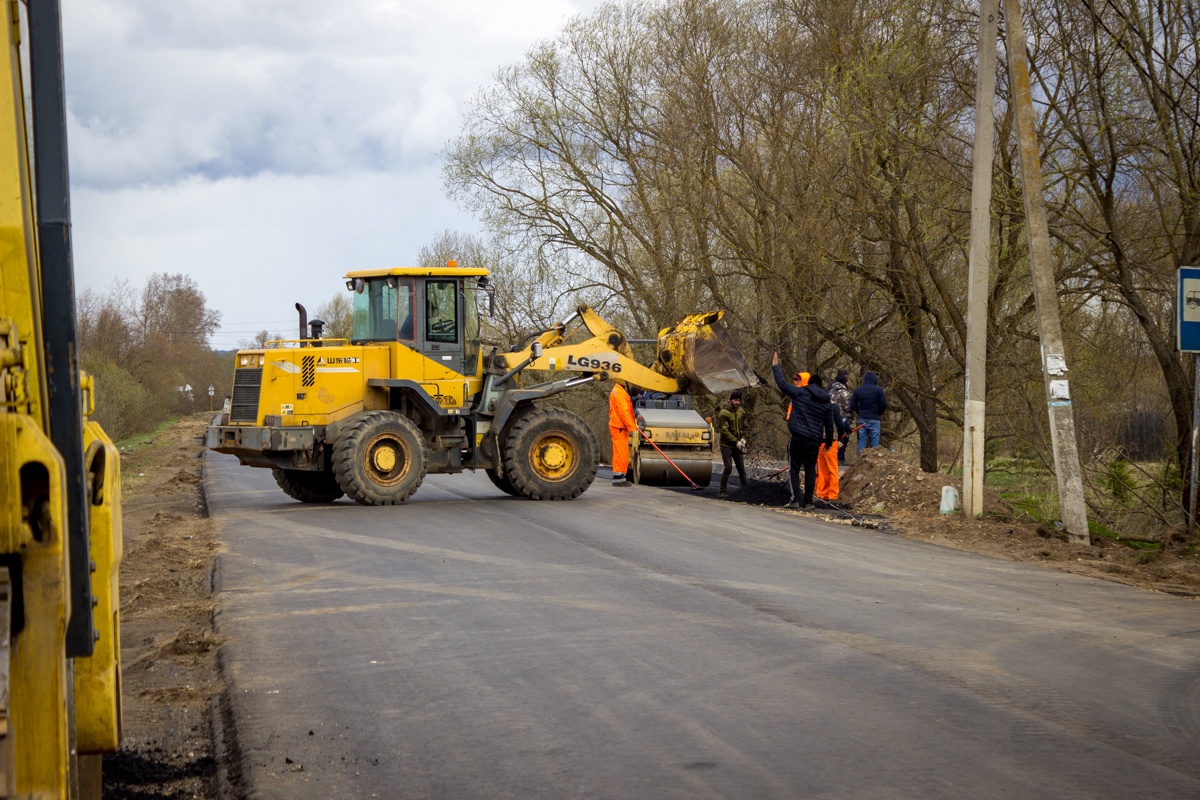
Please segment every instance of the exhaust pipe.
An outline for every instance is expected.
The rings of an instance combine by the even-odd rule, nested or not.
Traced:
[[[297,302],[295,306],[299,314],[299,338],[302,342],[308,338],[308,318],[306,309],[301,303]]]

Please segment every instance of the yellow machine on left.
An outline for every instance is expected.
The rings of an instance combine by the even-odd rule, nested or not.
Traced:
[[[100,754],[117,750],[120,736],[120,692],[118,570],[121,553],[119,461],[116,448],[89,416],[95,408],[91,383],[77,368],[66,145],[60,12],[58,0],[11,0],[3,3],[3,38],[6,45],[0,104],[0,472],[0,797],[38,798],[100,797]]]

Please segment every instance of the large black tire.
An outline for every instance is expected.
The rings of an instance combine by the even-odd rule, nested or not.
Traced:
[[[533,408],[513,423],[504,440],[502,449],[506,476],[520,495],[537,500],[564,500],[576,498],[591,486],[597,471],[597,442],[590,428],[582,418],[566,410],[555,408]]]
[[[497,470],[488,467],[485,471],[489,479],[497,488],[506,493],[513,496],[521,496],[521,494],[513,485],[507,473],[501,478]]]
[[[416,424],[398,413],[387,411],[372,411],[363,414],[345,427],[333,446],[333,471],[339,486],[350,498],[363,505],[391,505],[404,502],[417,490],[426,475],[428,460],[427,447]]]
[[[271,473],[279,487],[290,497],[303,503],[331,503],[343,496],[343,492],[332,473],[274,468]]]

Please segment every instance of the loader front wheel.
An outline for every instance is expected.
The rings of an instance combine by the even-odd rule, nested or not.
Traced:
[[[391,505],[404,502],[415,492],[425,478],[428,462],[427,448],[416,424],[402,415],[388,411],[371,411],[352,421],[333,444],[333,471],[339,487],[353,500],[363,505]]]
[[[272,474],[279,487],[290,497],[303,503],[331,503],[343,496],[344,492],[338,485],[332,472],[321,472],[272,468]]]
[[[519,494],[537,500],[562,500],[573,499],[583,493],[594,481],[597,468],[597,443],[594,435],[585,421],[573,413],[557,408],[534,408],[512,424],[503,444],[503,456],[506,475]]]

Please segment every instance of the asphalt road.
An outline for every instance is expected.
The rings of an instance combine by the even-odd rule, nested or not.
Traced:
[[[644,487],[614,489],[602,478],[576,502],[540,503],[503,496],[483,475],[431,476],[408,504],[393,508],[300,505],[277,490],[268,471],[237,466],[234,458],[209,453],[204,476],[211,512],[225,523],[216,576],[218,614],[243,791],[256,798],[1200,798],[1200,603],[783,513]]]

